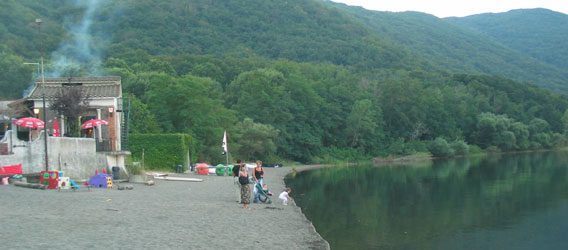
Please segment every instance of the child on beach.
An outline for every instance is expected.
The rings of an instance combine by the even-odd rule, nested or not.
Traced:
[[[284,191],[279,195],[279,199],[282,200],[283,205],[288,205],[288,201],[290,200],[294,200],[289,196],[289,193],[291,193],[291,189],[290,188],[286,188],[285,191]]]
[[[270,196],[271,196],[274,194],[272,193],[268,190],[267,184],[265,184],[264,183],[263,188],[264,193],[265,193]]]

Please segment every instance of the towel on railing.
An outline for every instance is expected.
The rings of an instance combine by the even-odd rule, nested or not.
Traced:
[[[20,164],[16,165],[10,166],[4,166],[0,167],[0,175],[9,175],[22,174],[22,165]]]

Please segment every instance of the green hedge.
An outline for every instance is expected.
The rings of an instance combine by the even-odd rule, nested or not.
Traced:
[[[187,150],[189,150],[191,158],[194,161],[195,153],[195,141],[190,135],[186,134],[131,134],[129,137],[129,148],[132,154],[133,158],[142,160],[142,152],[144,149],[144,165],[145,169],[164,170],[176,171],[178,165],[185,166]]]

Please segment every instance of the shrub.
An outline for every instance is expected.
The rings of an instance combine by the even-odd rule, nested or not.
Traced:
[[[132,153],[133,158],[140,159],[142,158],[142,152],[144,152],[144,168],[147,169],[164,170],[177,171],[177,165],[185,165],[188,151],[191,157],[195,155],[195,143],[192,137],[187,134],[133,134],[129,136],[129,148]],[[194,157],[191,158],[195,161]]]
[[[456,155],[464,155],[468,153],[469,151],[469,147],[465,141],[459,140],[457,140],[450,143],[450,146],[453,151]]]
[[[479,146],[475,145],[471,145],[467,146],[469,147],[469,154],[477,154],[484,153],[484,152]]]
[[[452,149],[445,139],[439,137],[430,143],[429,147],[429,151],[431,152],[433,156],[437,157],[444,156],[449,156],[453,154],[453,150]]]
[[[499,153],[502,151],[496,146],[490,146],[485,149],[487,151],[485,152],[492,153]]]

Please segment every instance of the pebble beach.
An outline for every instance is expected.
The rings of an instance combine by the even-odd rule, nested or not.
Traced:
[[[265,181],[273,193],[272,204],[258,203],[250,203],[251,210],[245,210],[236,200],[233,176],[198,175],[191,173],[170,175],[178,177],[201,178],[204,182],[195,182],[155,180],[155,185],[149,187],[143,184],[117,183],[121,185],[133,185],[133,190],[112,189],[94,188],[89,190],[84,187],[76,191],[68,190],[42,190],[18,187],[13,184],[6,186],[0,186],[0,213],[2,242],[0,248],[5,249],[81,249],[94,248],[117,249],[329,249],[329,245],[317,232],[298,207],[293,204],[286,206],[282,205],[276,196],[285,188],[284,177],[293,170],[287,166],[283,168],[266,168]]]

